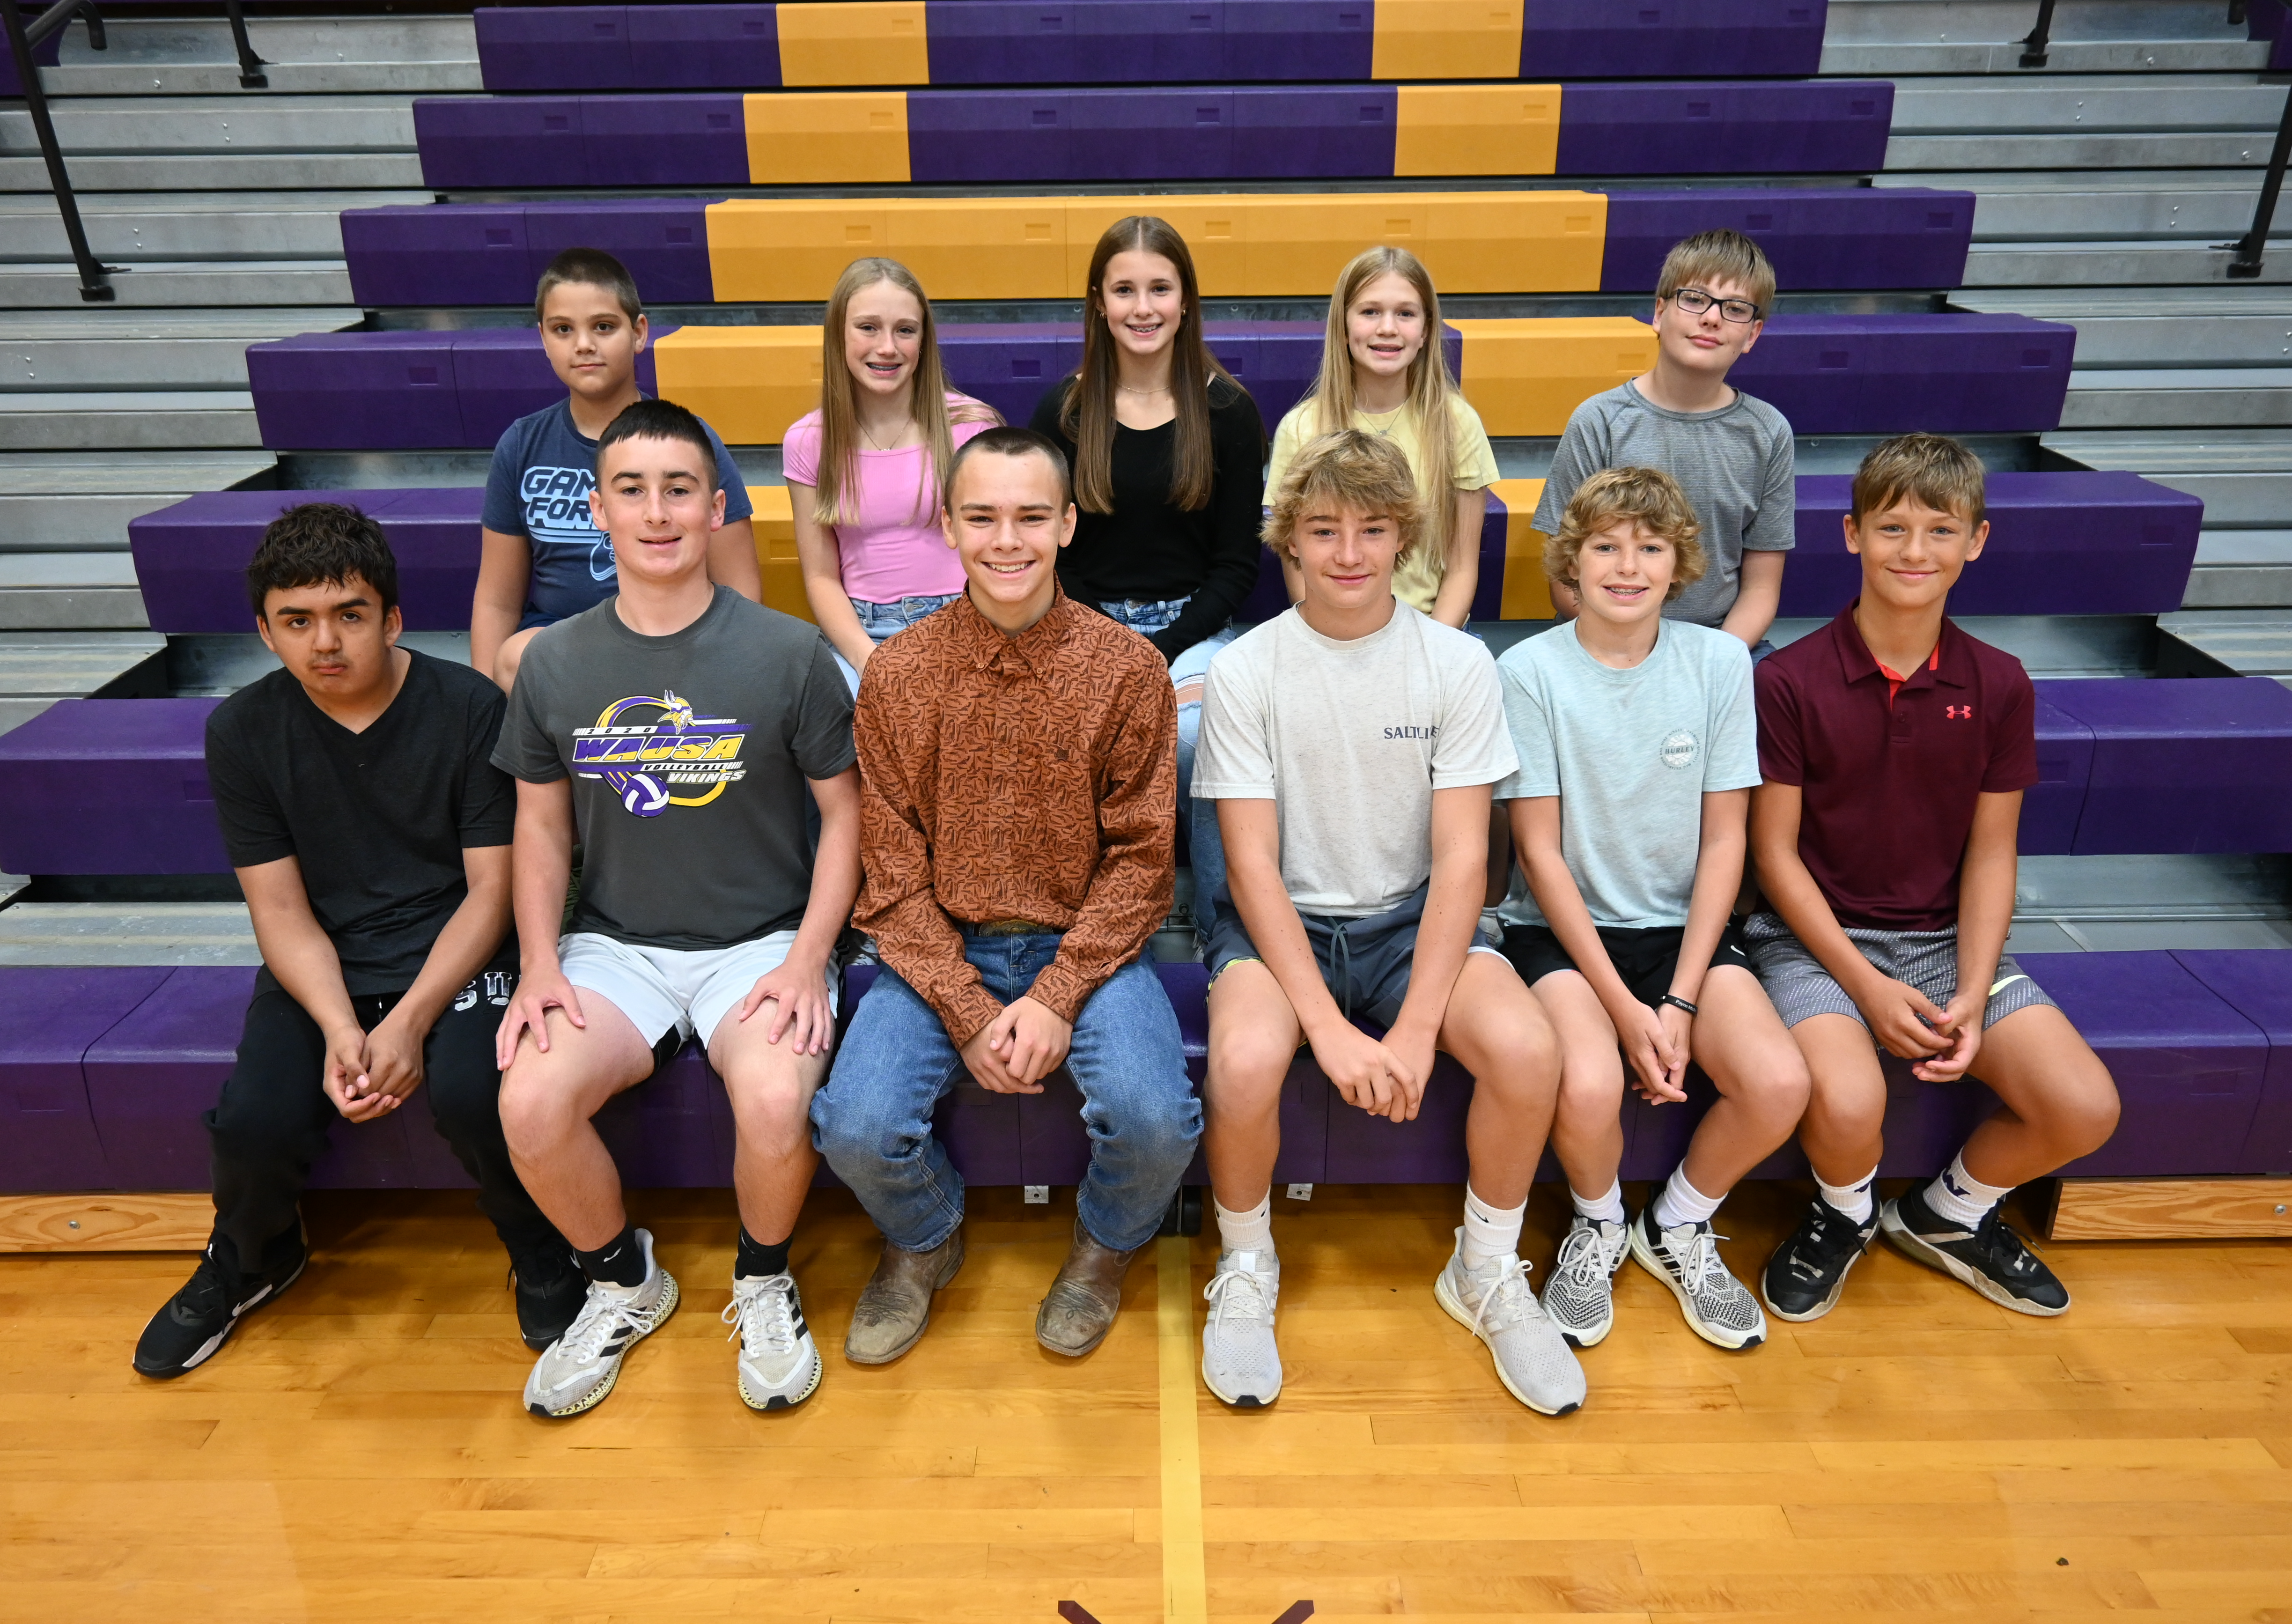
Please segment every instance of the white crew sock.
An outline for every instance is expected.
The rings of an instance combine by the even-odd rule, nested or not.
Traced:
[[[1819,1171],[1815,1175],[1820,1194],[1824,1202],[1859,1225],[1868,1222],[1875,1209],[1874,1184],[1877,1168],[1874,1166],[1870,1172],[1848,1184],[1835,1186],[1823,1181]]]
[[[1578,1215],[1598,1222],[1621,1224],[1626,1221],[1626,1214],[1618,1180],[1612,1180],[1604,1194],[1588,1199],[1570,1187],[1570,1193],[1574,1210]]]
[[[1263,1263],[1270,1264],[1275,1254],[1271,1224],[1271,1191],[1255,1208],[1239,1213],[1228,1209],[1212,1199],[1223,1251],[1227,1253],[1247,1252],[1257,1254]]]
[[[1726,1199],[1723,1193],[1715,1197],[1704,1194],[1689,1181],[1683,1164],[1673,1173],[1654,1205],[1654,1221],[1658,1229],[1673,1229],[1708,1221]]]
[[[1937,1215],[1968,1231],[1973,1231],[2011,1191],[2012,1186],[1992,1186],[1976,1180],[1966,1171],[1962,1150],[1941,1175],[1924,1191],[1925,1203]]]
[[[1523,1225],[1526,1200],[1510,1209],[1497,1209],[1477,1195],[1467,1184],[1460,1253],[1467,1268],[1477,1271],[1494,1262],[1516,1256]]]

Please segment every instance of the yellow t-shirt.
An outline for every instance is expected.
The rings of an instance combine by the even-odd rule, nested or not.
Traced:
[[[1420,491],[1479,491],[1495,483],[1500,476],[1494,452],[1477,412],[1457,393],[1449,397],[1452,417],[1453,468],[1442,478],[1433,478],[1425,468],[1416,423],[1407,406],[1378,415],[1355,410],[1351,426],[1390,439],[1405,454]],[[1392,588],[1397,598],[1424,613],[1432,611],[1445,570],[1445,560],[1435,546],[1424,545],[1416,550],[1396,569]],[[1269,503],[1287,467],[1318,430],[1310,397],[1283,416],[1272,441],[1266,485]]]

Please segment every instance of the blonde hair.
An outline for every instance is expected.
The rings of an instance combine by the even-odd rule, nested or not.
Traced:
[[[1411,539],[1430,546],[1437,573],[1444,572],[1456,537],[1456,503],[1447,499],[1456,460],[1454,400],[1460,392],[1444,351],[1439,298],[1428,271],[1416,255],[1403,247],[1379,245],[1357,255],[1341,271],[1328,306],[1323,358],[1312,391],[1298,408],[1310,413],[1305,424],[1319,435],[1350,427],[1357,407],[1353,367],[1348,339],[1349,310],[1366,287],[1384,274],[1398,275],[1409,284],[1424,311],[1424,342],[1408,371],[1405,413],[1412,421],[1425,468],[1427,489],[1419,492],[1420,533]]]
[[[1408,559],[1423,539],[1425,514],[1407,456],[1385,438],[1348,427],[1318,436],[1305,445],[1287,469],[1278,489],[1271,493],[1271,506],[1261,532],[1265,545],[1279,555],[1295,561],[1295,528],[1308,514],[1335,513],[1390,516],[1401,535],[1395,565]]]
[[[1683,286],[1707,287],[1713,282],[1732,281],[1759,310],[1763,319],[1775,296],[1776,280],[1771,263],[1755,240],[1733,230],[1719,229],[1699,233],[1679,242],[1668,253],[1660,270],[1656,294],[1658,303],[1667,301]]]
[[[1917,432],[1888,439],[1868,452],[1853,478],[1851,513],[1858,525],[1866,513],[1886,509],[1906,496],[1928,507],[1962,516],[1970,526],[1981,524],[1986,513],[1985,472],[1980,458],[1961,442],[1940,434]]]
[[[829,527],[855,522],[860,433],[859,385],[846,358],[848,310],[851,300],[868,288],[887,282],[912,295],[922,311],[916,364],[909,381],[909,411],[924,432],[925,452],[912,516],[920,521],[938,508],[940,474],[953,458],[952,425],[956,422],[1001,424],[1001,416],[987,404],[962,395],[950,403],[930,303],[917,279],[904,265],[887,258],[867,257],[853,261],[842,273],[829,299],[822,327],[821,435],[814,497],[813,521]]]
[[[1624,521],[1671,544],[1675,563],[1665,602],[1672,602],[1707,572],[1707,557],[1699,539],[1700,525],[1681,488],[1667,473],[1652,468],[1626,466],[1606,469],[1582,482],[1567,505],[1558,531],[1545,542],[1544,563],[1548,578],[1574,589],[1578,586],[1578,567],[1585,543]]]
[[[1201,511],[1212,499],[1215,473],[1209,414],[1213,402],[1222,406],[1247,392],[1209,351],[1204,339],[1197,273],[1182,236],[1166,220],[1151,215],[1119,219],[1103,232],[1090,260],[1086,279],[1083,360],[1065,394],[1059,419],[1060,429],[1075,446],[1074,487],[1077,505],[1085,511],[1109,514],[1113,509],[1111,453],[1115,436],[1118,364],[1102,295],[1108,263],[1118,253],[1134,251],[1165,257],[1177,271],[1181,299],[1181,319],[1172,339],[1170,384],[1176,413],[1168,501],[1182,512]]]

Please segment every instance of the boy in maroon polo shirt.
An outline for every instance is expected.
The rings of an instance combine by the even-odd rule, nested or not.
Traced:
[[[2053,1001],[2003,951],[2012,917],[2022,792],[2037,782],[2033,687],[2017,659],[1965,634],[1944,616],[1948,591],[1986,541],[1982,465],[1966,448],[1943,436],[1913,433],[1882,443],[1860,465],[1844,534],[1861,562],[1862,594],[1830,624],[1760,664],[1755,675],[1763,785],[1754,793],[1750,842],[1767,907],[1745,929],[1755,968],[1810,1066],[1813,1092],[1799,1133],[1820,1190],[1798,1229],[1772,1256],[1761,1282],[1768,1310],[1788,1321],[1816,1320],[1836,1305],[1849,1271],[1881,1225],[1897,1248],[2017,1313],[2056,1316],[2070,1305],[2066,1289],[1998,1215],[2009,1190],[2097,1148],[2111,1135],[2119,1110],[2113,1079]],[[1909,1060],[1926,1082],[1979,1076],[2002,1102],[1933,1184],[1875,1209],[1886,1091],[1876,1047]]]

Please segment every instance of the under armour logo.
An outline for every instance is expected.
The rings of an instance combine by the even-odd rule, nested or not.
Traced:
[[[1971,719],[1973,708],[1969,705],[1965,706],[1945,706],[1945,716],[1949,719]]]

